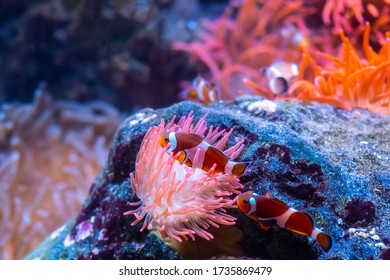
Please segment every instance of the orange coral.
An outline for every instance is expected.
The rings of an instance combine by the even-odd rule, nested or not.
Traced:
[[[318,52],[317,54],[329,60],[333,63],[332,67],[322,67],[315,63],[309,52],[305,52],[303,58],[298,79],[289,89],[289,95],[286,99],[295,99],[305,101],[316,101],[322,103],[328,103],[341,108],[348,109],[355,107],[366,109],[379,113],[390,113],[390,85],[389,81],[390,73],[390,33],[386,33],[386,44],[383,45],[379,52],[375,52],[369,45],[370,26],[367,22],[364,33],[362,47],[365,58],[360,58],[358,52],[344,35],[340,33],[344,55],[341,59],[324,53]],[[313,81],[305,80],[303,75],[306,70],[311,71],[314,76]]]

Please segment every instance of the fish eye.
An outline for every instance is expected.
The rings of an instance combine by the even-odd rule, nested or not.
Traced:
[[[169,138],[168,137],[164,137],[164,141],[168,142],[169,140]]]
[[[249,203],[248,200],[243,200],[243,203],[248,204]]]

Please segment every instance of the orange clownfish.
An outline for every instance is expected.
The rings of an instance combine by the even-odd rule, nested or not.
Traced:
[[[307,213],[295,210],[276,198],[270,198],[268,192],[264,195],[259,195],[250,191],[238,195],[237,204],[239,208],[251,218],[259,223],[261,228],[264,230],[268,230],[272,226],[276,224],[281,227],[300,234],[311,237],[315,239],[324,252],[327,253],[331,250],[333,241],[331,236],[316,228],[313,219]]]
[[[218,89],[214,83],[210,82],[209,82],[200,76],[197,77],[197,78],[193,80],[191,87],[188,89],[183,90],[179,95],[180,100],[181,99],[188,99],[197,101],[205,104],[218,101],[220,97],[220,93]]]
[[[206,142],[200,135],[191,133],[179,132],[171,132],[168,134],[163,134],[159,139],[159,144],[164,148],[169,143],[170,145],[167,151],[175,154],[179,153],[177,160],[181,163],[191,167],[200,168],[207,172],[215,165],[214,172],[218,172],[236,175],[237,176],[241,176],[244,172],[248,164],[244,163],[231,161],[222,151]],[[195,155],[199,149],[198,160],[194,162]]]
[[[287,25],[287,26],[280,29],[280,33],[282,37],[285,41],[290,42],[290,46],[295,49],[300,50],[308,49],[310,46],[310,42],[308,36],[304,35],[299,29],[298,27],[292,24]]]

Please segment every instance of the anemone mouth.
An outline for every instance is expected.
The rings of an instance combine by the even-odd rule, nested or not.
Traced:
[[[174,117],[167,125],[162,121],[159,126],[155,126],[149,129],[144,138],[137,156],[135,173],[130,174],[131,185],[140,201],[130,203],[131,207],[136,205],[136,209],[125,212],[124,215],[134,215],[135,219],[131,225],[135,225],[143,220],[141,230],[157,230],[163,238],[172,238],[179,242],[190,239],[194,241],[196,235],[207,240],[213,239],[213,235],[209,231],[210,226],[217,228],[221,225],[234,225],[236,218],[226,213],[226,209],[235,208],[235,200],[229,197],[234,194],[239,194],[242,187],[237,176],[213,172],[214,167],[207,172],[199,168],[190,167],[180,163],[176,160],[177,156],[167,152],[169,145],[162,148],[159,142],[161,135],[171,132],[185,132],[198,134],[211,144],[221,149],[225,147],[228,139],[232,132],[210,127],[206,135],[207,127],[205,123],[206,115],[202,117],[196,125],[192,124],[193,117],[191,112],[189,115],[180,119],[176,125]],[[244,146],[241,140],[232,147],[223,152],[233,160],[240,153]],[[195,155],[194,162],[199,158]]]

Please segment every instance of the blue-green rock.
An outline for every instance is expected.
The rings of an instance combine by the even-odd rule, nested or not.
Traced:
[[[107,164],[92,186],[89,195],[77,217],[58,232],[50,236],[26,258],[49,259],[176,259],[181,257],[149,231],[139,232],[141,225],[131,226],[134,217],[122,214],[131,209],[130,202],[137,201],[129,182],[129,173],[134,171],[136,156],[144,135],[149,128],[160,123],[161,119],[168,121],[175,115],[179,117],[194,111],[195,121],[208,112],[206,124],[234,130],[228,146],[240,139],[245,139],[245,147],[238,160],[252,163],[240,179],[246,189],[262,194],[269,191],[272,197],[276,197],[295,209],[305,211],[311,215],[319,228],[333,236],[335,243],[331,254],[325,255],[314,240],[275,226],[268,231],[261,230],[256,222],[250,219],[238,209],[229,210],[229,214],[237,217],[237,226],[243,233],[244,237],[240,244],[246,258],[274,259],[382,259],[389,255],[386,248],[390,245],[390,221],[389,217],[390,189],[390,117],[371,113],[363,110],[344,111],[327,105],[277,101],[273,104],[256,97],[241,97],[234,101],[216,103],[205,106],[190,102],[178,103],[168,108],[156,110],[146,109],[131,116],[122,123],[116,134]]]

